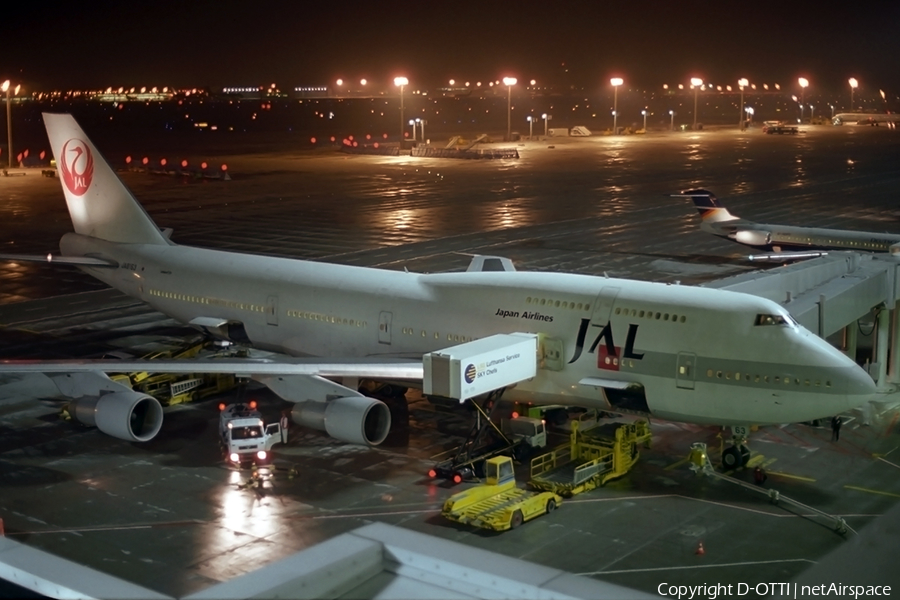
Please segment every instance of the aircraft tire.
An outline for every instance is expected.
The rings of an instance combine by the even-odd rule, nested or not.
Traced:
[[[723,467],[729,470],[736,468],[742,464],[741,454],[739,449],[734,446],[730,446],[723,451],[722,456],[722,461]]]

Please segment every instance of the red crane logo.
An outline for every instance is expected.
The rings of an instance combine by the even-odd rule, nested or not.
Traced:
[[[84,141],[74,138],[67,141],[63,146],[60,166],[61,176],[65,185],[69,192],[76,196],[82,196],[91,185],[94,166],[92,152]]]

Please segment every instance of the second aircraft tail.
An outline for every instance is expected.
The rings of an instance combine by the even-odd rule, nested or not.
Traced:
[[[43,117],[70,214],[76,233],[117,243],[166,245],[170,243],[94,146],[71,115],[44,113]]]
[[[726,221],[734,221],[739,220],[739,217],[734,216],[725,208],[721,204],[712,192],[702,189],[696,189],[682,192],[678,194],[673,194],[673,197],[688,197],[692,199],[704,223],[714,223]]]

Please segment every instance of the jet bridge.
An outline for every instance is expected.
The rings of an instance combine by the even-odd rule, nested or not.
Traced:
[[[778,302],[787,309],[797,321],[823,338],[840,335],[841,348],[852,358],[856,357],[859,328],[857,322],[871,314],[874,319],[873,354],[869,370],[879,387],[886,391],[894,384],[900,383],[900,318],[895,314],[900,306],[900,260],[890,254],[870,254],[850,252],[831,252],[824,256],[766,271],[757,271],[708,283],[703,286],[752,294]]]

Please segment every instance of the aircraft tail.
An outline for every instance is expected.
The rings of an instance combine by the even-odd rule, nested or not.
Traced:
[[[740,219],[733,215],[725,208],[721,204],[713,193],[709,191],[701,189],[687,190],[672,196],[675,197],[690,197],[693,201],[704,223],[714,223],[726,221],[735,221]]]
[[[83,235],[119,243],[169,245],[170,243],[102,156],[70,114],[58,114],[44,113],[43,117],[75,232]]]

